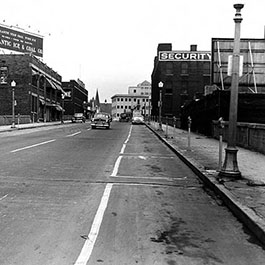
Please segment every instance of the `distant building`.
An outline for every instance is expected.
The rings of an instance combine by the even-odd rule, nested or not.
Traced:
[[[19,113],[21,123],[27,122],[50,121],[60,120],[62,115],[62,94],[64,94],[60,75],[35,57],[29,54],[0,54],[0,69],[7,69],[5,73],[7,77],[1,77],[0,92],[0,123],[10,123],[12,112],[12,90],[10,85],[13,80],[16,82],[15,91],[15,111],[16,117]]]
[[[130,86],[128,89],[128,94],[117,94],[111,97],[112,103],[112,117],[115,118],[119,118],[121,113],[130,113],[132,114],[134,110],[136,110],[140,111],[143,116],[146,116],[152,113],[150,112],[151,106],[150,96],[151,92],[151,86],[150,82],[146,81],[145,81],[135,86]]]
[[[86,108],[88,100],[88,92],[85,87],[84,83],[80,80],[78,79],[77,81],[75,80],[66,81],[62,82],[62,86],[64,91],[65,91],[65,94],[63,102],[64,108],[65,109],[64,116],[65,119],[69,118],[76,113],[84,113],[85,116],[87,116],[87,108]]]
[[[154,62],[154,66],[152,74],[152,116],[159,116],[159,107],[160,89],[157,85],[161,82],[163,83],[163,87],[161,88],[162,108],[161,106],[162,117],[172,117],[174,116],[178,119],[180,119],[181,113],[181,107],[186,101],[201,97],[204,93],[204,87],[210,84],[210,75],[211,53],[210,51],[197,51],[197,45],[191,45],[189,50],[172,50],[172,43],[164,43],[158,45],[157,52]]]
[[[128,89],[128,94],[132,95],[136,95],[149,96],[151,95],[151,83],[145,80],[146,81],[144,81],[136,86],[129,86]]]

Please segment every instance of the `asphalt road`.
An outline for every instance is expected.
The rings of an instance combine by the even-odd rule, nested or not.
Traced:
[[[207,190],[190,169],[184,164],[144,126],[113,122],[111,130],[99,129],[91,130],[88,123],[34,129],[0,134],[0,265],[38,265],[125,264],[167,264],[171,265],[188,264],[253,264],[264,264],[265,251],[248,232],[211,192]]]

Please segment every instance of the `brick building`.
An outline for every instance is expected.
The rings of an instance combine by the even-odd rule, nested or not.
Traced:
[[[87,116],[87,108],[86,108],[88,100],[88,92],[85,87],[85,85],[82,81],[78,79],[77,81],[75,80],[71,80],[68,82],[62,82],[62,86],[64,91],[65,91],[65,96],[63,102],[63,107],[65,110],[64,115],[65,119],[69,118],[76,113],[84,113],[85,116]]]
[[[162,44],[159,44],[157,50],[157,54],[154,61],[154,66],[152,74],[152,116],[159,116],[159,107],[160,89],[158,85],[161,81],[163,84],[161,91],[162,102],[161,113],[162,117],[171,117],[175,116],[178,120],[180,119],[181,107],[187,100],[191,100],[199,97],[204,94],[204,87],[210,83],[210,75],[211,51],[197,51],[197,45],[191,45],[190,51],[176,51],[172,50],[172,43],[166,43]]]
[[[35,57],[29,54],[8,54],[4,55],[0,55],[0,67],[8,68],[7,82],[0,84],[0,124],[7,124],[11,123],[12,109],[12,90],[10,85],[13,80],[16,82],[15,91],[15,115],[20,114],[20,122],[53,121],[60,120],[63,108],[61,106],[63,90],[61,84],[61,76],[56,72]]]

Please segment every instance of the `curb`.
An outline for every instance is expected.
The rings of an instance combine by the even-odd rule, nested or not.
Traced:
[[[7,132],[9,132],[23,130],[29,129],[40,128],[54,126],[56,126],[65,125],[69,123],[67,122],[63,123],[55,123],[51,124],[47,123],[43,124],[40,124],[36,126],[35,125],[31,125],[24,127],[8,128],[1,130],[1,127],[0,129],[0,133]]]
[[[216,193],[230,210],[237,218],[239,220],[254,234],[261,243],[261,244],[265,245],[265,221],[256,214],[253,210],[248,207],[241,204],[232,193],[216,180],[216,174],[210,174],[204,170],[204,167],[195,161],[186,157],[180,150],[178,150],[163,137],[158,133],[150,126],[146,124],[147,127],[164,143],[193,171],[203,182],[207,186]]]

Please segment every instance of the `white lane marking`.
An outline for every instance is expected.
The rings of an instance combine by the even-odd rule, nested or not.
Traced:
[[[99,231],[103,218],[105,210],[106,210],[111,191],[113,184],[108,183],[105,188],[99,207],[96,214],[89,234],[87,240],[86,240],[79,256],[77,260],[74,265],[86,265],[90,257],[95,243],[98,235]]]
[[[9,195],[8,194],[4,195],[4,196],[0,198],[0,201],[4,199]]]
[[[136,176],[125,176],[120,175],[116,176],[110,176],[116,178],[116,179],[119,178],[123,178],[138,179],[147,179],[151,181],[154,180],[163,180],[172,181],[179,180],[183,180],[186,178],[178,178],[162,177],[152,177]]]
[[[120,154],[123,154],[126,147],[126,143],[125,145],[124,143],[120,152]]]
[[[122,157],[123,156],[119,156],[116,161],[114,167],[112,174],[110,176],[112,177],[116,176],[118,171],[119,167]]]
[[[56,139],[51,140],[47,141],[32,145],[17,149],[11,151],[11,153],[13,153],[27,149],[35,147],[49,143],[56,141]]]
[[[104,215],[105,210],[106,210],[111,191],[113,185],[112,183],[108,183],[105,188],[100,204],[93,222],[92,225],[90,232],[87,239],[86,240],[79,256],[77,260],[74,265],[86,265],[90,257],[94,247],[99,231]],[[116,161],[111,176],[116,176],[118,171],[122,156],[119,156]],[[130,130],[129,135],[122,148],[122,152],[123,152],[126,146],[126,144],[129,140],[131,134],[132,126],[131,126]]]
[[[130,128],[129,134],[125,142],[123,143],[126,144],[127,144],[131,135],[132,129],[132,124]]]
[[[81,131],[77,132],[66,136],[67,137],[71,137],[81,133]]]
[[[91,129],[92,128],[88,128],[87,131],[90,131]]]

